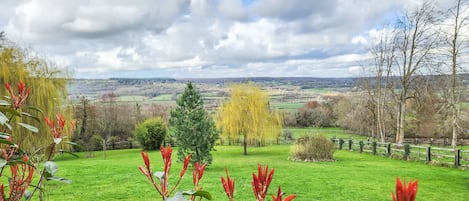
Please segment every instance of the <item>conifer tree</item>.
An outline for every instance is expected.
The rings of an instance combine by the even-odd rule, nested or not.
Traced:
[[[170,123],[174,132],[172,134],[176,141],[176,145],[178,148],[178,160],[183,162],[186,155],[191,154],[191,164],[197,162],[210,164],[212,160],[212,156],[210,151],[214,150],[215,141],[218,137],[219,133],[212,118],[208,114],[204,107],[204,103],[198,90],[190,81],[186,86],[184,92],[177,100],[177,106],[171,113]]]

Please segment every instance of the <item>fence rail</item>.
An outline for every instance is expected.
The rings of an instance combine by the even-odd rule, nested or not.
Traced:
[[[384,143],[375,141],[373,142],[360,140],[332,138],[332,141],[337,144],[338,148],[354,151],[369,153],[375,155],[379,155],[406,160],[424,161],[431,164],[440,164],[458,167],[469,167],[469,150],[465,150],[448,148],[443,148],[428,146],[422,146],[407,144]]]

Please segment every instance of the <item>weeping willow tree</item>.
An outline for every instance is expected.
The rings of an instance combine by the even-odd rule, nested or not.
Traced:
[[[282,126],[282,119],[280,114],[277,110],[272,110],[269,106],[268,94],[263,91],[252,83],[234,85],[231,89],[231,94],[230,99],[219,108],[217,120],[217,125],[222,131],[222,137],[231,142],[233,141],[242,140],[244,151],[244,155],[247,155],[247,145],[265,145],[268,140],[276,140],[280,134]]]
[[[31,93],[25,105],[33,106],[39,108],[43,113],[36,111],[24,111],[38,118],[40,122],[25,116],[17,117],[16,122],[23,122],[39,128],[39,133],[33,133],[26,129],[18,125],[13,124],[13,141],[21,146],[23,150],[30,152],[37,150],[48,145],[53,141],[49,129],[43,120],[45,116],[52,117],[55,119],[55,114],[62,113],[68,123],[71,119],[71,108],[66,105],[66,77],[63,72],[57,69],[54,65],[39,57],[30,55],[27,50],[19,48],[11,43],[6,46],[4,42],[0,47],[0,83],[1,81],[0,93],[2,97],[8,95],[7,90],[2,86],[6,83],[10,83],[16,91],[16,86],[19,81],[23,81],[27,87],[31,88]],[[64,133],[70,137],[71,133],[66,129]]]

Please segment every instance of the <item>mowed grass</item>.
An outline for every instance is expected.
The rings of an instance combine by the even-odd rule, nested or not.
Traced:
[[[396,176],[407,180],[419,178],[418,200],[467,200],[469,193],[469,173],[464,170],[427,165],[419,163],[403,161],[346,151],[338,151],[335,155],[337,161],[333,162],[310,163],[289,161],[290,145],[274,145],[260,148],[250,147],[247,156],[242,155],[242,146],[219,146],[213,154],[214,160],[212,165],[206,171],[202,181],[204,189],[211,193],[215,201],[227,200],[221,186],[220,177],[225,175],[224,169],[228,168],[231,177],[235,178],[235,199],[241,201],[254,200],[251,184],[252,173],[256,171],[257,164],[269,164],[269,168],[275,168],[275,174],[268,194],[275,194],[277,186],[281,186],[283,191],[289,194],[297,194],[297,201],[332,200],[368,200],[373,201],[390,200],[390,194],[394,190]],[[95,152],[95,158],[85,158],[73,159],[68,156],[61,157],[56,160],[60,168],[58,175],[73,180],[71,185],[49,181],[47,199],[56,201],[67,200],[136,200],[141,201],[161,199],[146,178],[140,172],[137,167],[143,163],[138,149],[126,150],[108,151],[107,159],[103,160],[101,152]],[[160,171],[162,167],[161,157],[159,151],[151,151],[150,156],[154,170]],[[182,181],[181,189],[192,189],[192,177],[190,169]],[[180,170],[181,164],[174,161],[170,179],[173,184]]]

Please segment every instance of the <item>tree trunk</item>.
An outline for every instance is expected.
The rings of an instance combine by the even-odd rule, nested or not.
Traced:
[[[244,135],[243,138],[243,144],[244,150],[243,154],[246,155],[247,155],[247,146],[246,135]]]
[[[404,127],[406,111],[406,107],[405,98],[403,98],[399,104],[400,105],[399,108],[397,122],[396,139],[396,143],[398,144],[402,144],[404,139]]]

